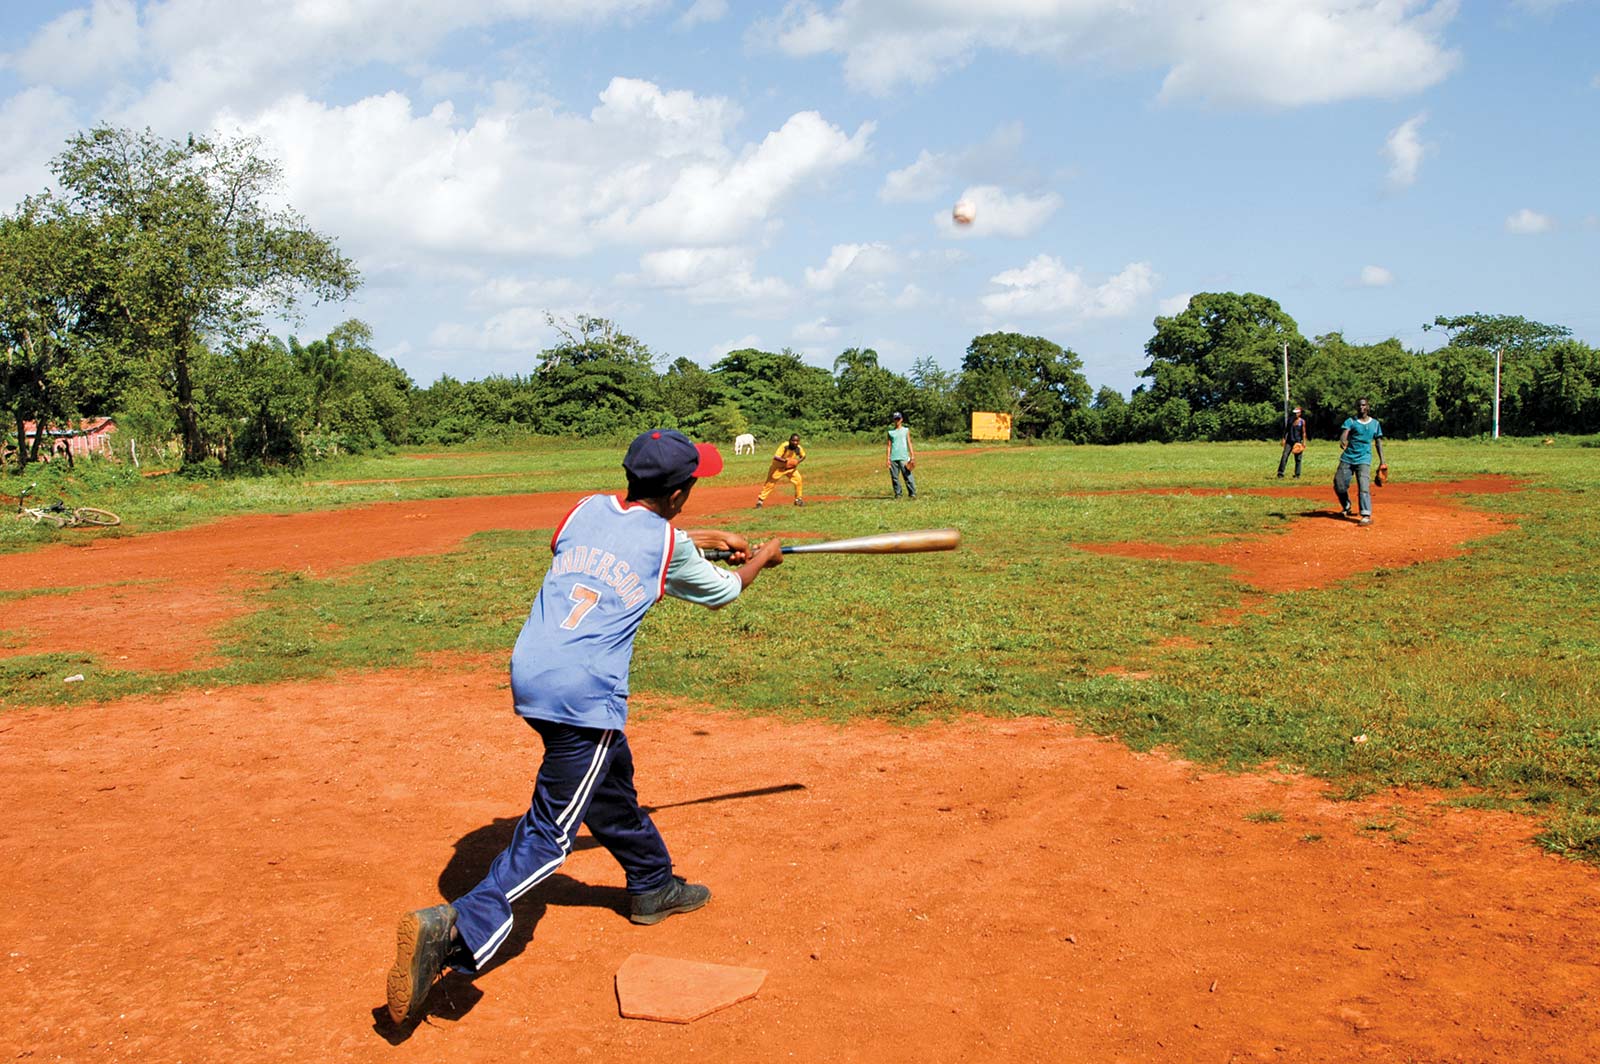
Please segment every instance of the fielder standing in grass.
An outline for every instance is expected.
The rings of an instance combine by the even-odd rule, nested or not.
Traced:
[[[781,564],[780,542],[774,538],[752,552],[744,536],[720,531],[681,531],[672,527],[698,477],[716,475],[722,468],[721,455],[709,444],[696,445],[674,430],[655,430],[635,438],[623,462],[628,488],[625,500],[606,494],[585,497],[565,518],[552,537],[553,560],[511,654],[511,687],[515,711],[539,734],[545,748],[530,806],[480,884],[453,902],[408,913],[399,920],[396,962],[387,979],[387,1008],[396,1024],[414,1024],[423,1016],[429,992],[445,967],[476,974],[490,962],[513,928],[512,903],[562,866],[582,823],[624,868],[632,922],[648,925],[704,906],[711,892],[676,875],[667,847],[635,796],[632,755],[624,731],[633,640],[645,613],[666,594],[715,609],[735,600],[765,567]],[[722,570],[705,559],[699,549],[728,549],[737,571]]]
[[[916,499],[916,490],[913,473],[915,459],[909,428],[904,425],[902,414],[896,411],[892,416],[892,427],[888,430],[886,446],[886,457],[894,498],[901,497],[901,479],[909,498]]]
[[[1379,463],[1377,484],[1382,485],[1387,474],[1387,467],[1383,457],[1381,423],[1370,415],[1368,398],[1358,399],[1356,416],[1345,420],[1339,440],[1341,453],[1333,484],[1334,490],[1346,517],[1353,515],[1348,490],[1352,477],[1357,481],[1360,525],[1370,525],[1372,512],[1371,498],[1373,450]]]
[[[766,479],[758,496],[755,508],[762,508],[767,498],[780,481],[787,479],[791,482],[795,493],[794,505],[803,506],[803,482],[799,467],[807,455],[798,434],[793,434],[775,450]]]
[[[1287,424],[1283,442],[1283,447],[1276,476],[1281,480],[1284,476],[1288,459],[1292,454],[1294,461],[1294,478],[1300,478],[1302,471],[1302,460],[1307,438],[1306,431],[1307,426],[1300,407],[1294,407],[1293,418]]]

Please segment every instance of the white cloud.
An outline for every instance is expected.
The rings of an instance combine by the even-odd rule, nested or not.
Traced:
[[[825,344],[831,344],[843,333],[840,327],[825,318],[818,318],[795,325],[791,335],[797,345],[812,348]]]
[[[1431,146],[1424,144],[1420,137],[1420,127],[1426,119],[1426,113],[1419,113],[1392,130],[1386,139],[1384,151],[1390,160],[1388,179],[1391,185],[1397,187],[1408,187],[1416,182],[1422,158],[1431,151]]]
[[[416,64],[456,30],[485,30],[504,23],[622,23],[662,6],[662,0],[435,0],[325,0],[245,4],[230,0],[169,0],[145,5],[137,18],[129,0],[97,0],[92,8],[61,16],[26,41],[15,63],[31,84],[70,85],[135,65],[156,75],[153,83],[139,93],[117,92],[103,113],[112,120],[171,134],[206,128],[211,117],[222,108],[249,114],[279,97],[285,84],[314,84],[369,62]]]
[[[133,0],[96,0],[91,7],[71,10],[48,23],[11,59],[13,67],[30,84],[73,86],[107,79],[136,60],[140,52],[142,37]]]
[[[1359,277],[1359,285],[1366,287],[1384,287],[1393,283],[1394,277],[1391,271],[1385,267],[1374,265],[1367,265],[1362,268]]]
[[[1021,268],[1005,271],[991,278],[991,283],[1005,289],[982,297],[983,308],[996,317],[1062,318],[1067,317],[1084,319],[1124,317],[1132,313],[1153,291],[1157,276],[1147,262],[1130,263],[1120,272],[1098,285],[1090,284],[1077,270],[1070,270],[1053,256],[1039,255]]]
[[[763,349],[763,339],[757,334],[747,334],[737,339],[724,341],[714,344],[705,352],[699,361],[706,365],[714,364],[731,352],[736,350],[755,349],[759,350]]]
[[[949,164],[945,156],[933,154],[924,149],[919,154],[917,160],[907,167],[889,172],[878,194],[884,202],[914,202],[934,199],[943,189],[948,179]]]
[[[849,136],[814,112],[801,112],[725,168],[701,163],[675,167],[664,191],[643,203],[624,203],[602,221],[599,230],[614,239],[658,243],[715,243],[728,240],[762,221],[793,189],[859,160],[864,155],[874,126],[869,121]],[[615,180],[616,191],[638,193],[640,173]]]
[[[522,278],[502,276],[491,278],[474,288],[469,295],[471,305],[483,307],[509,307],[518,306],[540,308],[591,304],[598,301],[594,291],[568,278]]]
[[[1181,293],[1158,301],[1158,312],[1161,316],[1170,317],[1180,314],[1187,309],[1190,302],[1193,297],[1193,293]]]
[[[832,291],[848,271],[854,279],[879,277],[895,272],[900,266],[889,246],[879,243],[867,244],[841,244],[833,247],[825,264],[818,268],[805,268],[806,285],[813,290]]]
[[[1508,233],[1520,235],[1530,235],[1546,233],[1554,228],[1554,218],[1527,208],[1524,208],[1505,218],[1504,227]]]
[[[705,23],[718,22],[727,15],[728,7],[726,0],[695,0],[679,20],[679,24],[686,28]]]
[[[25,196],[41,192],[52,181],[47,161],[61,150],[76,128],[71,102],[52,89],[34,87],[0,102],[0,207],[8,210]]]
[[[948,153],[933,153],[923,149],[912,164],[887,174],[878,194],[883,202],[924,202],[948,193],[949,185],[965,177],[970,180],[977,175],[1014,170],[1013,160],[1023,140],[1024,132],[1021,122],[1010,122],[999,127],[983,141],[960,151]]]
[[[691,303],[737,305],[749,313],[775,313],[792,298],[792,289],[783,279],[757,276],[752,258],[746,250],[735,247],[680,247],[651,252],[640,257],[640,273],[620,276],[618,282],[671,291]]]
[[[651,83],[618,78],[609,84],[587,117],[545,104],[514,111],[489,110],[465,122],[448,102],[421,113],[406,96],[393,92],[337,108],[299,96],[283,98],[253,118],[223,114],[220,125],[260,136],[284,168],[287,197],[319,228],[335,233],[365,254],[415,252],[578,257],[606,244],[654,246],[726,245],[766,226],[783,199],[861,158],[872,127],[848,136],[812,112],[797,114],[757,143],[741,145],[732,139],[739,111],[726,99],[663,91]]]
[[[925,84],[968,63],[982,50],[1052,58],[1064,66],[1154,67],[1167,69],[1160,96],[1286,106],[1415,92],[1441,81],[1458,65],[1459,56],[1443,44],[1442,33],[1456,13],[1459,0],[1150,0],[1135,5],[1118,0],[997,0],[993,3],[872,4],[843,0],[828,10],[810,3],[790,4],[779,17],[756,23],[751,37],[793,56],[839,55],[848,81],[857,88],[884,95],[903,85]]]
[[[484,352],[538,351],[554,340],[555,334],[546,321],[544,308],[516,307],[499,312],[476,324],[442,323],[433,329],[428,340],[430,346],[452,350],[466,350]]]
[[[1018,238],[1031,236],[1062,206],[1062,198],[1052,191],[1037,196],[1021,193],[1008,193],[996,186],[972,186],[962,191],[957,198],[971,201],[977,208],[975,220],[969,225],[956,225],[948,208],[940,211],[934,218],[935,225],[948,234],[959,237],[996,236]]]

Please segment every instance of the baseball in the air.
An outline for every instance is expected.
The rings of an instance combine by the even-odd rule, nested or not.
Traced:
[[[955,204],[952,211],[953,220],[960,225],[970,225],[976,218],[976,205],[970,200],[962,199]]]

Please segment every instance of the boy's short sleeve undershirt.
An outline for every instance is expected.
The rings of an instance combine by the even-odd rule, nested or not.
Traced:
[[[713,564],[701,555],[691,538],[682,530],[674,529],[673,551],[666,578],[666,594],[680,599],[715,609],[727,604],[738,598],[742,590],[742,585],[736,573]]]

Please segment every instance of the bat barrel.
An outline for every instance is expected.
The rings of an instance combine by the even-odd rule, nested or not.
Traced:
[[[952,528],[889,533],[848,539],[798,544],[783,548],[784,553],[845,553],[878,554],[916,553],[953,550],[960,546],[960,531]]]
[[[959,529],[948,528],[888,533],[847,539],[798,544],[782,547],[782,554],[833,553],[860,554],[887,554],[918,553],[955,550],[960,546],[961,536]],[[705,556],[712,560],[727,560],[729,551],[705,551]]]

